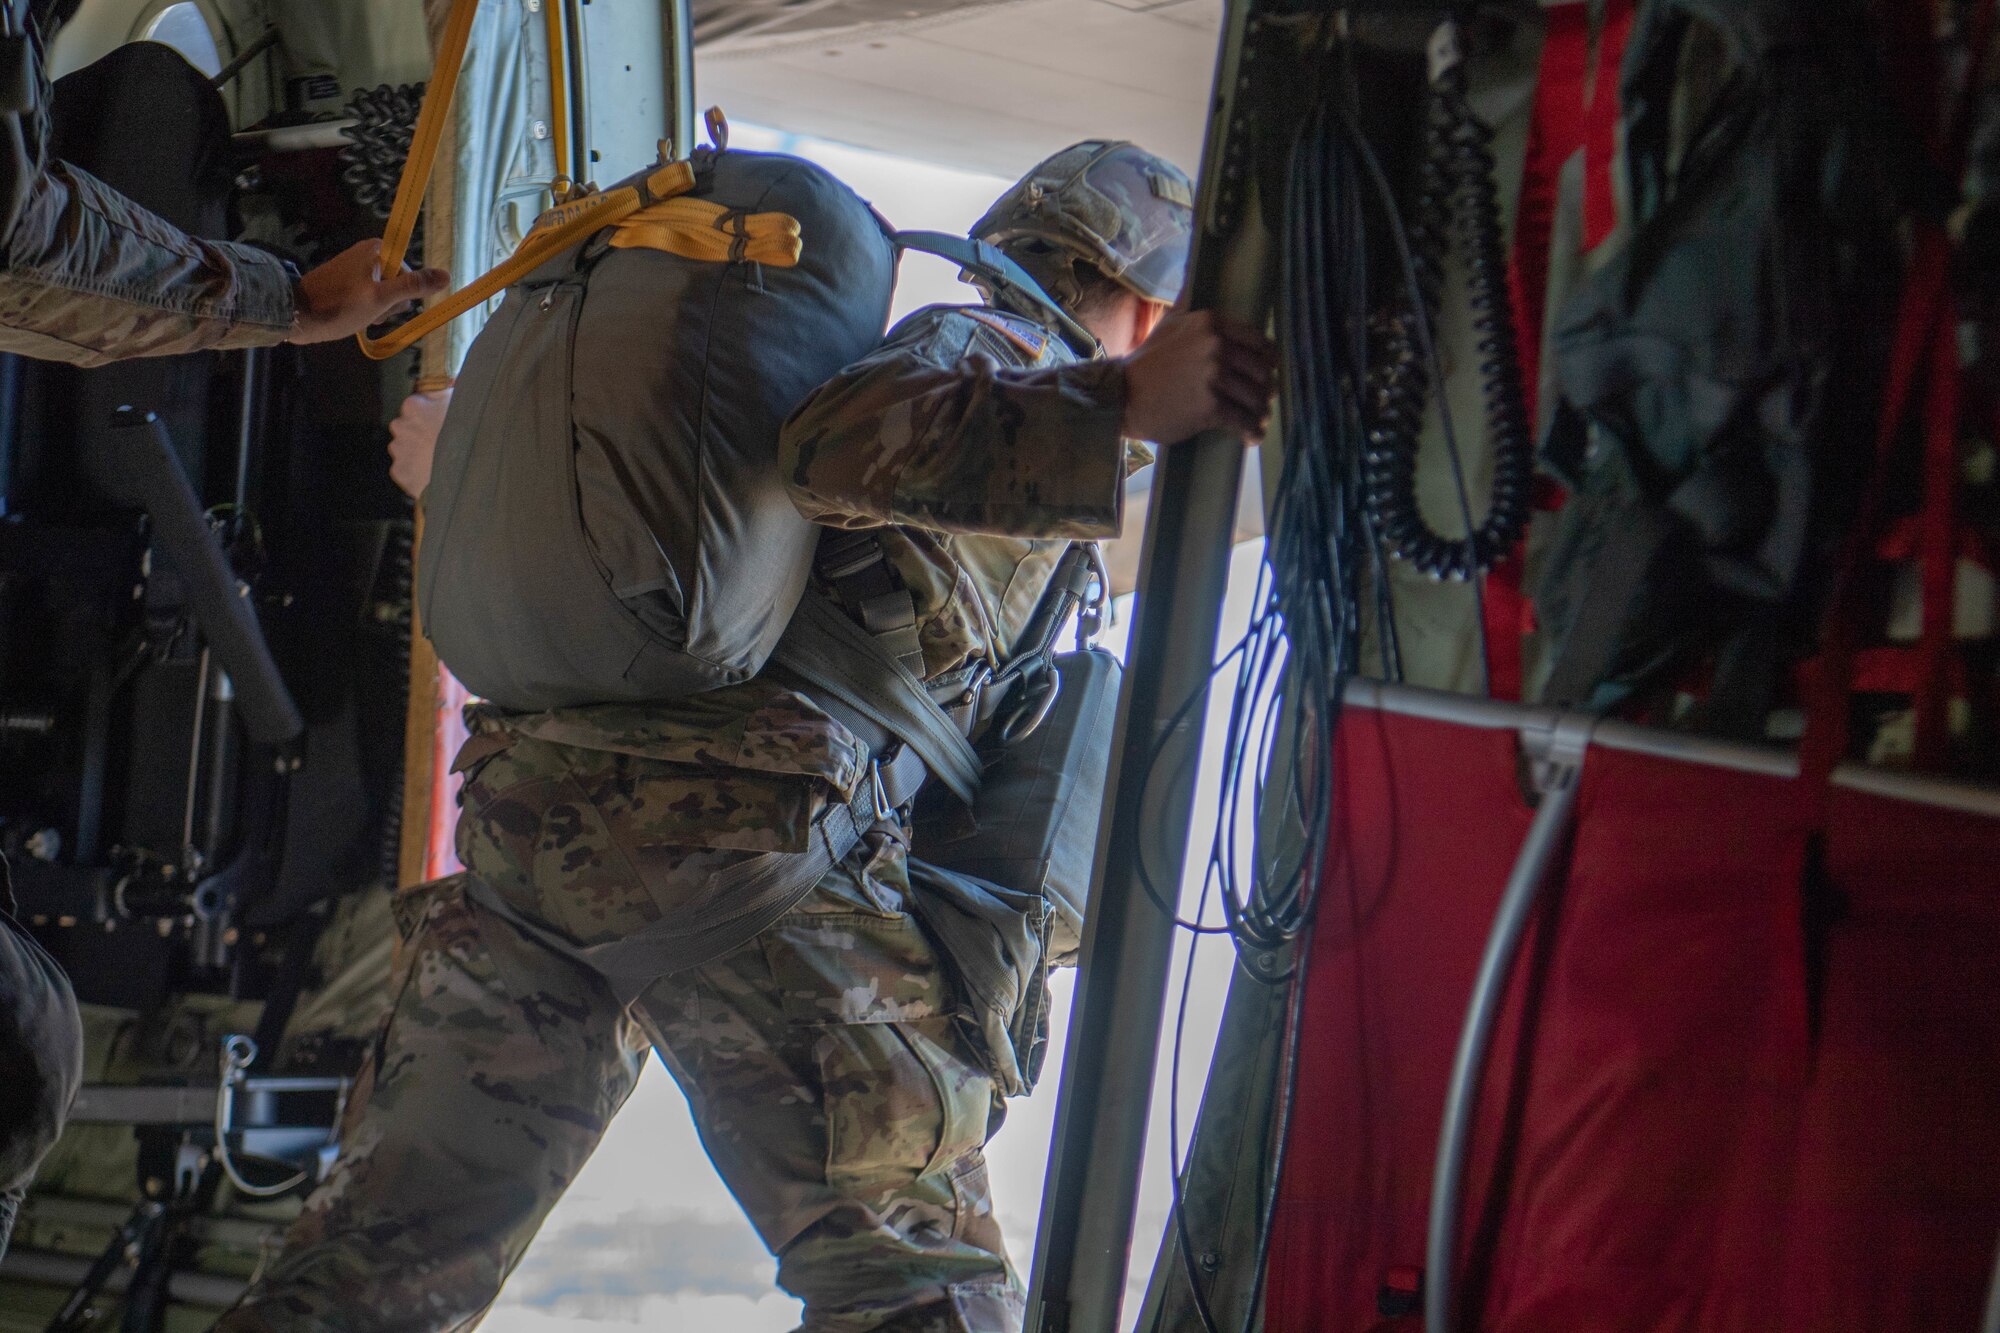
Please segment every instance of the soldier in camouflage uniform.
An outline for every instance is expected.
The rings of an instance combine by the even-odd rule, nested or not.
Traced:
[[[42,66],[46,47],[79,0],[0,0],[0,87],[26,89],[27,107],[0,110],[0,351],[92,367],[121,358],[343,338],[444,287],[446,276],[433,270],[378,279],[377,242],[366,242],[303,278],[279,258],[254,248],[191,238],[78,169],[48,158],[50,88]],[[0,860],[0,1254],[5,1251],[14,1213],[35,1166],[56,1138],[76,1089],[82,1038],[73,993],[58,967],[16,926]]]
[[[865,745],[804,693],[773,674],[675,703],[579,708],[528,716],[473,710],[458,844],[468,871],[406,897],[394,1005],[350,1114],[340,1164],[310,1201],[282,1256],[219,1329],[452,1330],[474,1325],[631,1088],[650,1044],[680,1083],[710,1156],[780,1264],[780,1284],[804,1301],[811,1333],[998,1333],[1020,1327],[1023,1298],[993,1213],[982,1147],[1003,1112],[990,1060],[965,1022],[951,967],[914,916],[904,812],[875,812]],[[781,441],[786,478],[801,509],[824,523],[881,530],[885,557],[915,605],[926,679],[1006,657],[1068,541],[1115,534],[1126,473],[1146,456],[1130,439],[1179,440],[1211,426],[1257,430],[1270,395],[1270,354],[1261,336],[1202,315],[1162,317],[1181,284],[1192,222],[1187,177],[1130,145],[1093,143],[1057,155],[1006,196],[979,228],[1056,289],[1107,355],[1071,346],[1033,315],[986,306],[925,309],[797,409]],[[808,855],[842,807],[873,826],[862,842],[792,902],[749,913],[750,885],[783,859]],[[645,930],[675,962],[628,996],[589,967],[589,950]]]

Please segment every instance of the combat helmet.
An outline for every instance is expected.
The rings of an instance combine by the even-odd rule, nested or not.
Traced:
[[[1185,277],[1193,227],[1193,186],[1186,174],[1169,162],[1125,141],[1086,141],[1062,150],[1033,169],[995,203],[971,230],[972,238],[997,245],[1041,283],[1050,296],[1067,309],[1074,309],[1081,291],[1075,272],[1076,261],[1086,261],[1126,288],[1147,299],[1170,304],[1179,298]]]

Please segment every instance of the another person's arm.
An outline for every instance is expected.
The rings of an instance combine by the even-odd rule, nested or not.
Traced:
[[[130,357],[178,354],[195,350],[328,341],[355,334],[408,304],[444,289],[446,276],[435,270],[378,275],[379,241],[364,242],[300,279],[288,263],[253,247],[193,238],[79,169],[47,157],[49,86],[39,67],[39,39],[35,40],[37,105],[27,112],[0,114],[0,351],[88,366]]]

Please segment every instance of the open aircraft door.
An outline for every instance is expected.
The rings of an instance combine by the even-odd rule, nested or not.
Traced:
[[[1029,1307],[1036,1333],[1108,1333],[1121,1326],[1142,1157],[1176,1154],[1176,1203],[1138,1326],[1148,1330],[1625,1330],[1663,1333],[2000,1328],[2000,1158],[1993,1153],[2000,1019],[1991,961],[2000,933],[2000,805],[1984,712],[1992,705],[1981,483],[1953,463],[1985,438],[1990,382],[1983,171],[1958,156],[1991,114],[1991,4],[1811,7],[1627,2],[1464,7],[1386,0],[1326,12],[1248,0],[1230,6],[1203,169],[1191,302],[1275,322],[1286,353],[1281,436],[1265,441],[1270,563],[1243,643],[1214,652],[1236,489],[1230,440],[1168,450],[1155,485],[1139,607]],[[1561,547],[1593,502],[1591,463],[1671,436],[1679,361],[1749,346],[1840,369],[1788,401],[1816,476],[1805,578],[1733,601],[1689,560],[1663,565],[1715,620],[1646,598],[1653,552],[1638,505],[1618,547]],[[1176,929],[1193,926],[1233,947],[1233,983],[1192,1144],[1146,1145]],[[1188,845],[1202,705],[1212,690],[1229,723],[1215,860],[1223,912],[1187,921],[1160,892],[1211,853]],[[1585,690],[1536,654],[1593,637],[1554,596],[1565,563],[1623,585]],[[1782,417],[1733,410],[1786,378],[1690,374],[1720,407],[1680,461],[1729,456],[1733,429]],[[1548,468],[1585,418],[1566,516],[1503,455],[1528,432]],[[1770,235],[1872,258],[1786,274],[1730,266]],[[1790,641],[1735,718],[1729,629]],[[1649,701],[1611,666],[1619,626],[1666,646]],[[1817,195],[1884,148],[1940,199],[1869,193],[1896,170]],[[1853,117],[1871,127],[1825,155],[1810,134]],[[1491,516],[1533,503],[1525,556]],[[1803,234],[1751,204],[1774,196],[1817,219]],[[1843,295],[1807,332],[1790,322],[1830,289]],[[1729,311],[1699,332],[1644,323]],[[1629,330],[1659,358],[1604,350]],[[1775,485],[1750,506],[1776,530]],[[1669,293],[1651,285],[1696,255]]]

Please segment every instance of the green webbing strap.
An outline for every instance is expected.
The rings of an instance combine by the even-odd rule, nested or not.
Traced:
[[[925,662],[914,598],[890,564],[879,529],[855,530],[828,529],[822,536],[814,562],[818,576],[848,612],[888,653],[919,678],[923,677]]]
[[[632,1004],[658,979],[717,956],[721,950],[758,935],[797,905],[879,820],[873,785],[865,777],[853,802],[835,802],[815,826],[803,853],[766,853],[716,873],[708,884],[709,899],[722,905],[755,904],[733,918],[692,923],[669,917],[621,938],[593,945],[578,944],[549,925],[522,912],[477,875],[466,876],[466,897],[557,954],[571,959],[602,977],[622,1004]]]
[[[977,754],[951,718],[935,702],[920,681],[834,603],[816,591],[808,590],[771,659],[782,667],[851,708],[901,740],[919,755],[933,776],[969,805],[976,799],[983,769]]]
[[[1010,291],[1046,312],[1081,354],[1094,357],[1101,349],[1097,339],[1047,294],[1021,266],[991,244],[945,233],[926,231],[903,231],[893,234],[897,248],[931,254],[958,264],[960,268]]]

